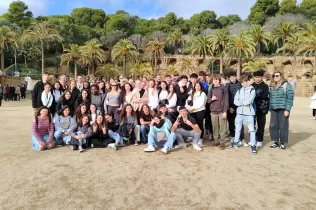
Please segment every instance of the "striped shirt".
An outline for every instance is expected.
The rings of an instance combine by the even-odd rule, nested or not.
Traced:
[[[38,117],[38,124],[35,122],[32,123],[32,133],[35,138],[40,142],[44,140],[40,137],[44,135],[49,135],[48,142],[52,142],[53,141],[54,127],[53,122],[49,123],[49,119],[43,119],[40,117]]]

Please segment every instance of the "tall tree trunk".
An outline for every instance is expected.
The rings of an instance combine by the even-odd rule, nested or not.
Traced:
[[[44,44],[45,43],[41,42],[42,57],[42,76],[44,73],[45,64],[44,49]]]
[[[1,58],[1,70],[3,73],[4,75],[4,51],[2,47],[0,52]]]
[[[294,78],[298,77],[297,76],[297,59],[295,53],[294,55],[293,68],[292,69]]]
[[[92,69],[92,70],[91,74],[95,75],[95,66],[93,60],[91,65]]]
[[[256,54],[259,55],[261,51],[261,47],[260,40],[257,45],[257,50]]]
[[[27,68],[27,59],[25,55],[24,56],[25,68]]]
[[[238,57],[237,62],[238,60],[237,67],[237,79],[240,79],[241,73],[241,57]]]
[[[155,72],[154,72],[156,77],[157,74],[157,70],[158,72],[157,67],[157,53],[155,53]]]
[[[225,55],[221,54],[220,61],[220,74],[223,74],[223,62],[224,56]]]
[[[14,52],[15,62],[15,71],[19,70],[17,68],[17,52],[16,48],[14,48]]]
[[[90,72],[90,66],[88,66],[88,70],[87,74],[89,77],[91,73]]]
[[[75,69],[74,76],[75,78],[74,79],[78,78],[77,77],[77,61],[74,62],[75,67],[74,65]]]
[[[127,74],[126,61],[126,55],[124,55],[123,66],[124,64],[124,73],[127,78]]]

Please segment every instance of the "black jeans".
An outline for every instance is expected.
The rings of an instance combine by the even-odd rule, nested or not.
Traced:
[[[189,114],[197,121],[197,123],[201,131],[201,138],[203,138],[204,134],[204,126],[203,128],[204,123],[202,122],[204,122],[205,114],[205,110],[204,110],[197,112]]]
[[[313,117],[315,117],[316,115],[316,109],[313,109]]]
[[[3,99],[1,95],[0,97],[0,106],[2,106],[2,99]]]
[[[227,112],[227,117],[229,128],[230,133],[230,137],[235,137],[235,123],[236,113],[236,109],[234,113],[230,113],[229,109]],[[243,124],[241,129],[240,136],[240,140],[243,140],[244,138],[244,127]]]
[[[275,142],[279,142],[279,140],[281,144],[286,144],[288,143],[289,127],[289,116],[287,117],[284,116],[285,109],[278,109],[276,110],[270,110],[271,116],[270,122],[270,126],[269,128],[270,132],[271,140]]]
[[[266,121],[266,116],[265,114],[257,113],[256,112],[255,120],[255,124],[254,122],[256,129],[257,127],[256,136],[256,141],[261,142],[263,142],[264,136],[264,132]]]
[[[210,113],[210,105],[208,104],[206,104],[205,115],[205,130],[209,132],[211,134],[213,133],[212,130],[211,118]]]

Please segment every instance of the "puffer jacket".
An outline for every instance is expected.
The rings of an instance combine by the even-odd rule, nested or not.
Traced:
[[[237,92],[234,99],[234,104],[238,107],[237,110],[237,114],[244,115],[255,115],[255,110],[253,105],[256,93],[255,94],[255,90],[253,86],[250,85],[244,88],[243,86],[238,92],[237,90]]]
[[[229,108],[237,109],[235,108],[237,108],[235,104],[234,103],[234,98],[238,90],[242,89],[240,88],[242,87],[240,82],[238,81],[234,82],[236,83],[229,82],[225,84],[226,89],[227,88],[229,95]]]
[[[256,114],[264,114],[264,115],[268,113],[269,109],[269,86],[262,81],[261,83],[257,84],[258,83],[254,83],[251,85],[255,88],[256,92],[255,102],[256,106]]]
[[[275,90],[274,88],[270,87],[270,110],[281,109],[283,109],[290,112],[293,105],[294,95],[293,89],[292,85],[285,80],[284,80],[280,86]],[[284,88],[286,85],[286,90],[284,90]]]

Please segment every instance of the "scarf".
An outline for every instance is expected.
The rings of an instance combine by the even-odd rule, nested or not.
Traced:
[[[49,108],[51,107],[53,99],[51,92],[45,93],[47,92],[43,91],[41,96],[41,100],[44,107],[45,106]]]
[[[152,125],[159,129],[164,125],[165,121],[164,120],[160,120],[160,123],[158,124],[155,123]]]

